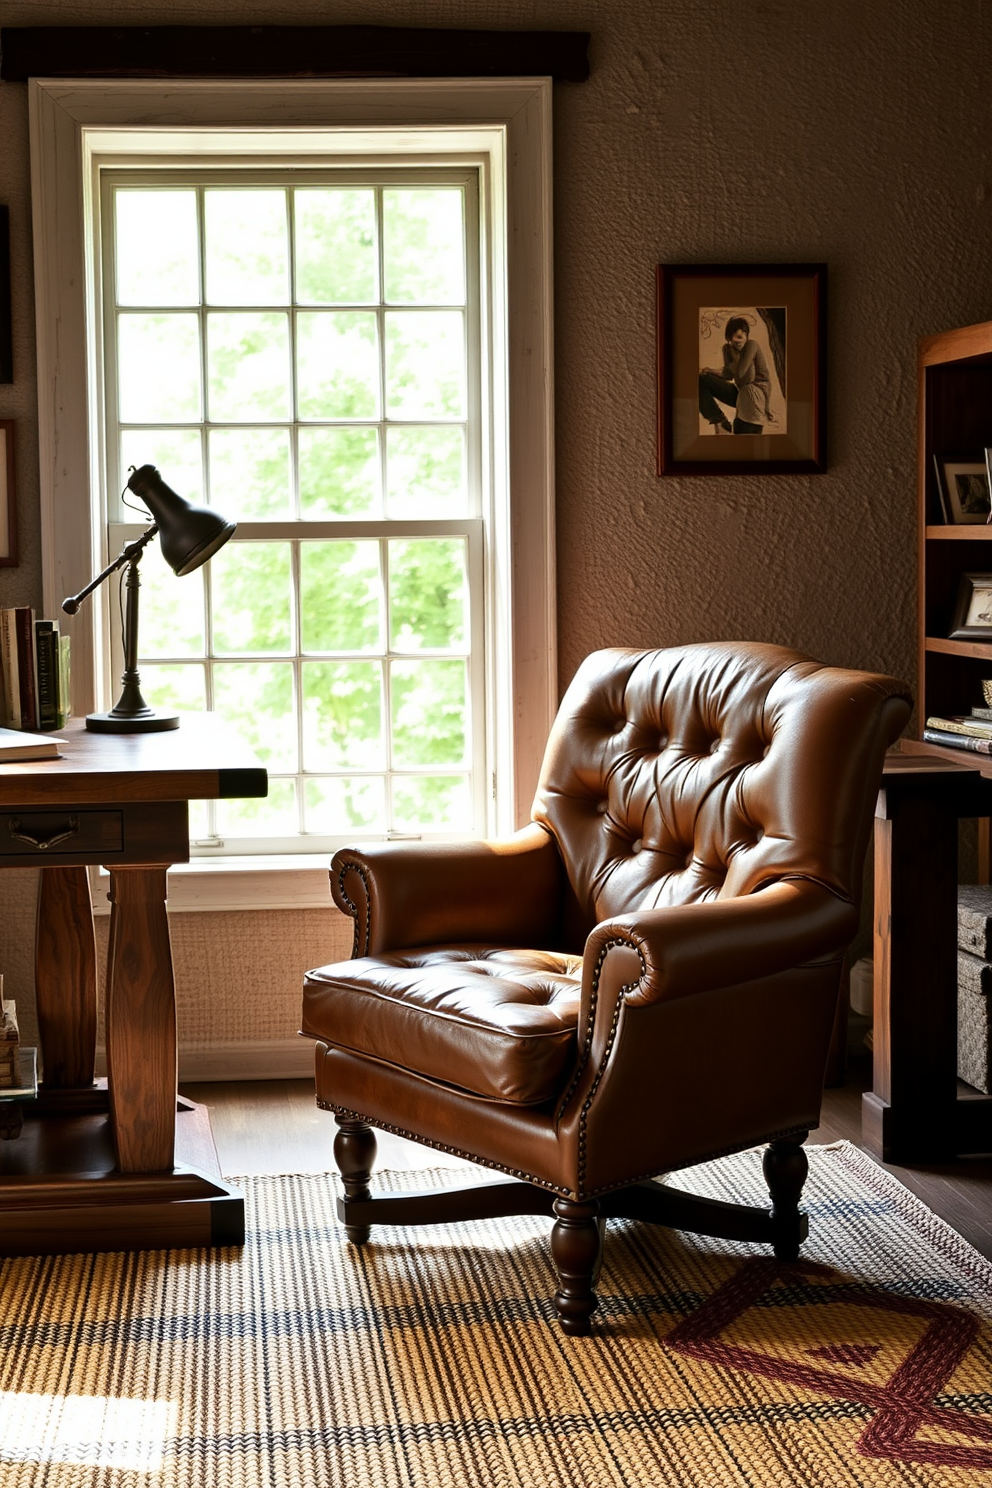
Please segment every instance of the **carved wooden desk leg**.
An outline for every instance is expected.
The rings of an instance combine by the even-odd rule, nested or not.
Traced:
[[[177,1079],[177,1053],[174,979],[166,907],[166,866],[116,867],[110,870],[111,921],[107,981],[106,1037],[111,1116],[119,1169],[123,1172],[155,1172],[174,1168]]]
[[[41,870],[36,941],[36,1004],[43,1063],[43,1087],[45,1091],[93,1087],[97,1021],[96,950],[87,870],[83,867],[54,867]]]

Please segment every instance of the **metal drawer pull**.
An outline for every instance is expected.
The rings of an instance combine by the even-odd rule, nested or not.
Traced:
[[[15,840],[41,850],[46,850],[69,839],[78,833],[79,827],[79,818],[75,816],[70,816],[65,829],[57,831],[45,838],[21,831],[21,822],[19,818],[8,819],[8,829],[11,837]]]

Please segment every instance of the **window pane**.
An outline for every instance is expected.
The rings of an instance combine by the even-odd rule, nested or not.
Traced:
[[[198,305],[200,301],[197,213],[195,192],[186,190],[161,191],[119,190],[114,193],[116,224],[116,283],[118,304],[152,306]]]
[[[202,664],[184,665],[142,664],[140,668],[142,694],[149,706],[164,711],[204,712],[206,705],[205,672]]]
[[[204,576],[201,568],[179,579],[164,561],[158,542],[153,542],[144,550],[139,567],[140,588],[139,611],[139,649],[143,657],[202,657],[204,653]]]
[[[306,653],[337,651],[368,651],[381,646],[382,586],[379,563],[379,544],[375,541],[336,541],[323,543],[305,542],[300,544],[302,649]]]
[[[287,518],[291,513],[291,483],[289,430],[283,429],[246,429],[235,430],[212,430],[209,437],[211,503],[232,520],[257,520]]]
[[[267,797],[219,800],[216,804],[218,833],[222,836],[290,836],[298,833],[299,825],[296,798],[296,786],[293,780],[269,778]]]
[[[299,432],[299,476],[301,517],[314,520],[336,517],[378,515],[381,508],[381,472],[377,429],[343,427],[322,429],[301,428]]]
[[[295,213],[296,298],[302,304],[369,303],[377,300],[377,265],[374,192],[370,190],[329,189],[298,190],[294,193]]]
[[[464,661],[419,660],[394,662],[391,667],[392,763],[400,768],[440,764],[447,765],[463,764],[466,752],[466,670]]]
[[[385,323],[386,353],[386,393],[387,415],[405,419],[463,417],[465,405],[465,361],[464,322],[461,312],[438,311],[428,312],[387,312]]]
[[[280,190],[208,190],[204,192],[205,233],[206,299],[208,303],[226,305],[280,305],[289,303],[288,234],[285,193]]]
[[[213,648],[216,654],[286,654],[292,651],[292,611],[290,545],[284,542],[229,542],[210,560]]]
[[[288,317],[279,313],[211,313],[207,319],[209,415],[213,421],[249,422],[259,419],[287,419],[291,408]]]
[[[131,465],[137,468],[149,463],[158,468],[163,481],[190,503],[203,504],[201,438],[199,430],[171,429],[131,429],[122,431],[120,472],[122,486],[128,477]],[[136,502],[138,498],[128,492],[127,501]],[[127,519],[128,513],[125,506],[121,513],[121,520]]]
[[[462,304],[465,300],[465,280],[463,216],[463,196],[459,189],[384,189],[383,196],[383,225],[385,296],[387,302],[430,304]]]
[[[150,315],[126,313],[118,317],[118,375],[120,420],[125,423],[157,422],[166,423],[199,421],[201,416],[199,324],[197,315],[181,313]]]
[[[459,538],[392,540],[388,543],[389,557],[390,644],[394,650],[447,649],[464,648],[467,629],[466,613],[468,592],[464,539]]]
[[[382,677],[380,664],[375,662],[306,662],[302,664],[304,769],[315,771],[342,768],[375,769],[385,763],[382,733]]]
[[[393,779],[393,829],[399,831],[469,831],[471,827],[471,801],[468,780],[463,776],[443,776],[398,777]]]
[[[298,396],[300,417],[306,419],[342,418],[376,418],[379,412],[379,378],[376,317],[372,312],[300,312],[297,321]]]
[[[390,518],[428,517],[447,517],[463,514],[467,504],[465,439],[462,427],[426,426],[422,427],[390,427],[387,432],[387,510]]]
[[[213,671],[215,710],[236,725],[238,732],[267,768],[274,771],[295,771],[299,767],[297,746],[292,663],[257,663],[217,664]]]
[[[304,784],[305,830],[311,833],[335,834],[358,829],[384,831],[386,826],[385,785],[383,777],[338,777],[307,778]]]

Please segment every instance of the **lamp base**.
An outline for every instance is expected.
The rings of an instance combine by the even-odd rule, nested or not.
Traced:
[[[169,714],[148,710],[147,714],[131,716],[116,714],[112,711],[101,713],[93,713],[86,716],[85,725],[88,730],[109,733],[136,733],[153,732],[177,729],[180,723],[179,714]]]

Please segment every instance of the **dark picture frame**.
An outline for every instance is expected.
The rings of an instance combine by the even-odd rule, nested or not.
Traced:
[[[0,205],[0,384],[9,384],[13,382],[12,325],[9,228],[9,208]]]
[[[16,509],[15,495],[14,420],[0,420],[0,567],[12,567],[18,564]]]
[[[698,475],[823,473],[826,469],[826,264],[720,265],[660,265],[656,272],[658,405],[658,475]],[[737,381],[722,374],[733,368]]]
[[[992,509],[992,498],[990,494],[990,474],[985,456],[935,454],[934,461],[942,510],[946,525],[983,525],[988,523]]]
[[[963,573],[960,578],[952,625],[949,635],[949,639],[972,639],[992,641],[992,573]]]

